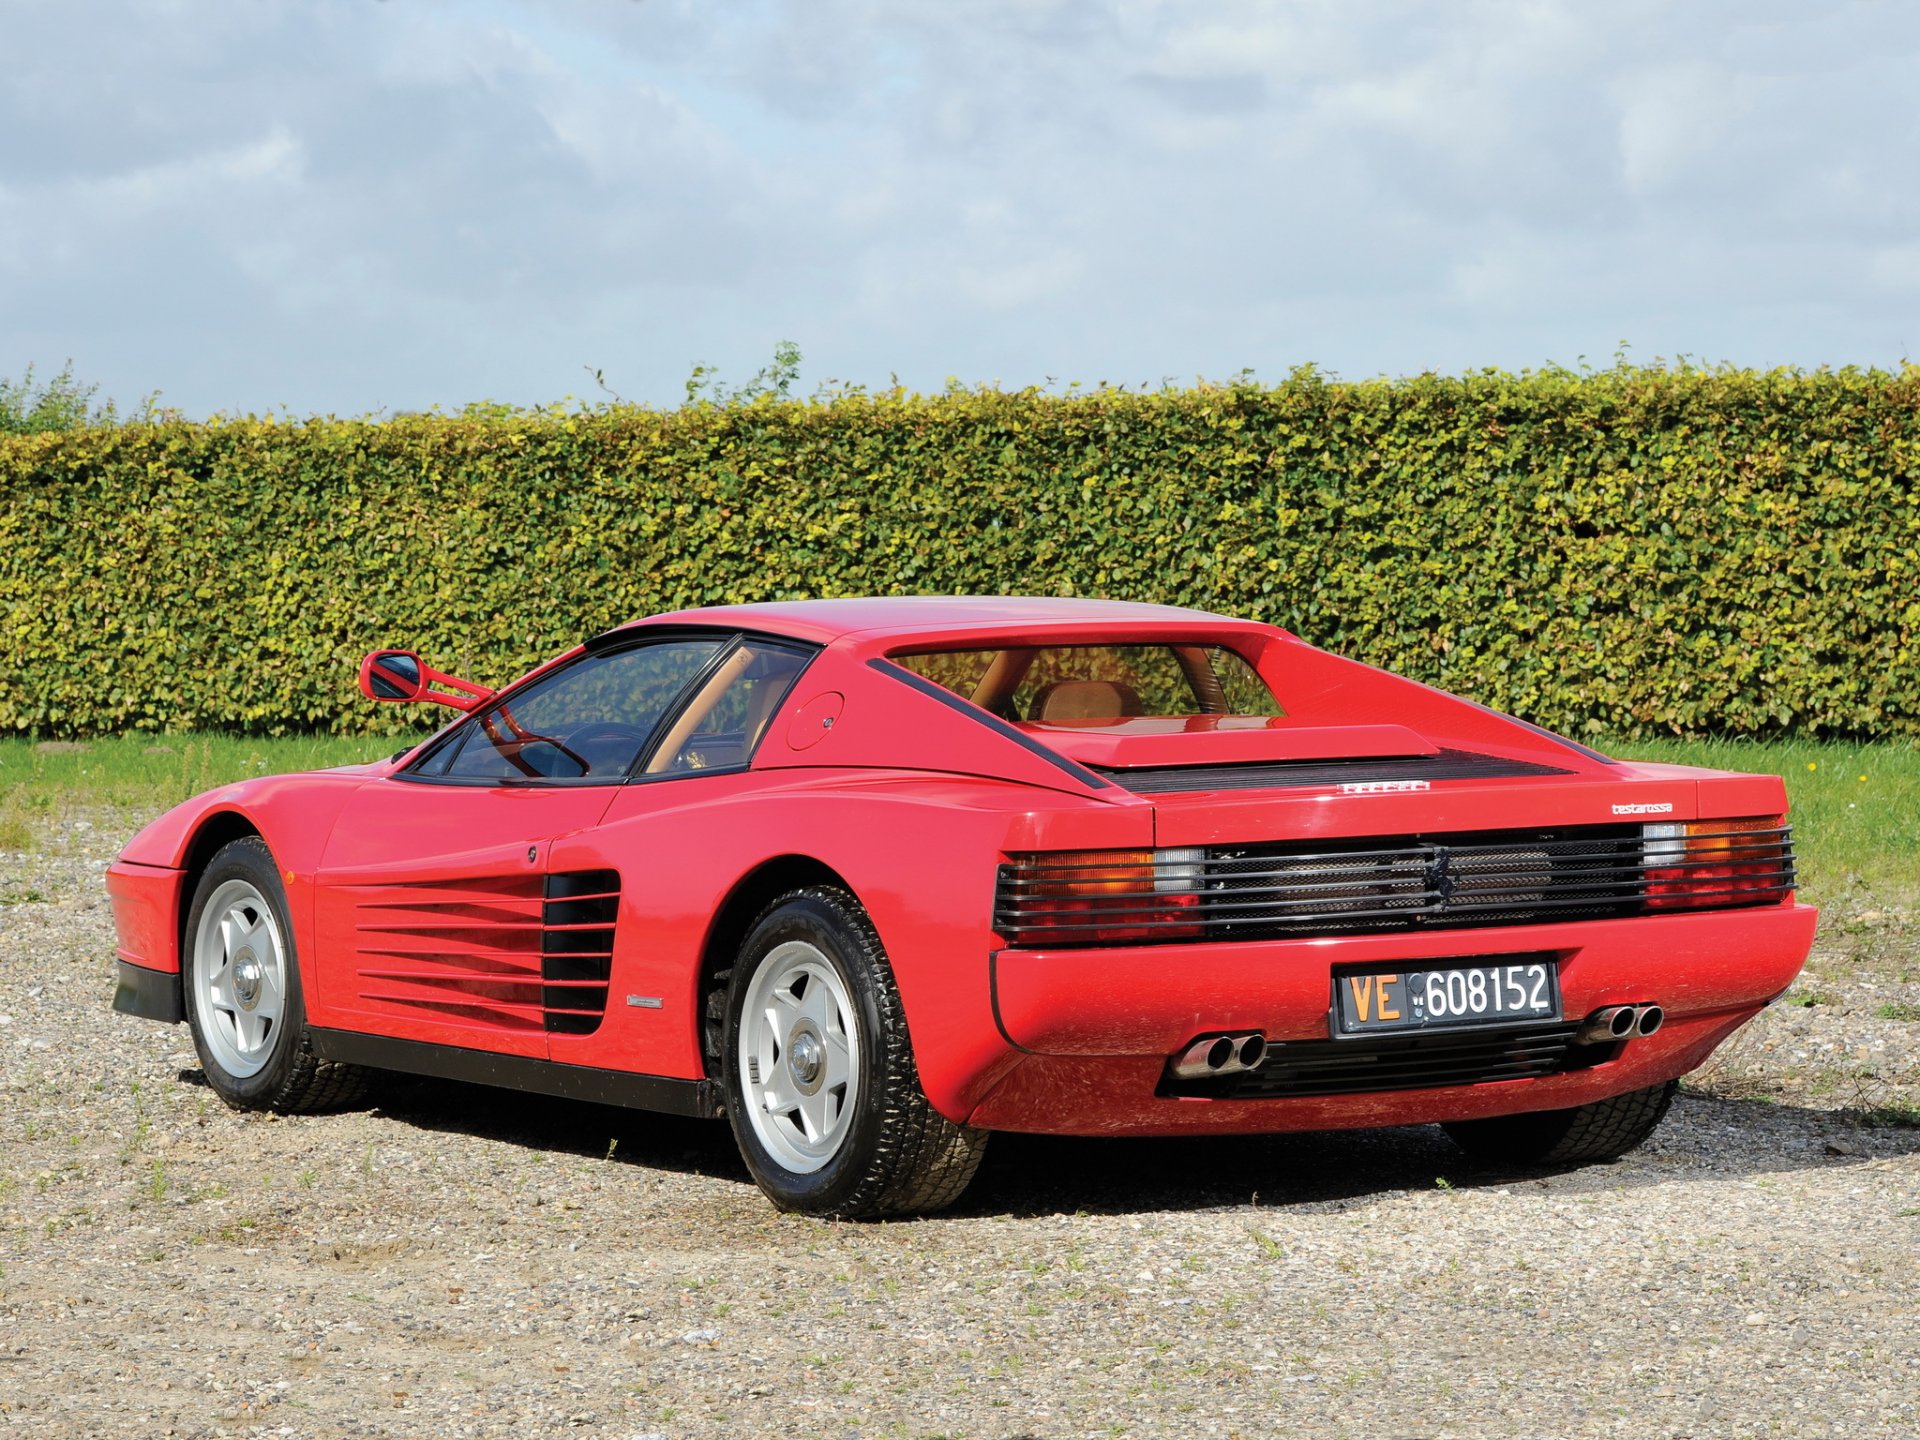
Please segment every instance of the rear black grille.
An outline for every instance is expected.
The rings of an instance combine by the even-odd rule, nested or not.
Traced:
[[[596,1031],[606,1009],[620,886],[619,873],[610,870],[558,873],[547,876],[542,917],[541,979],[545,1029],[551,1033],[582,1035]]]
[[[1642,839],[1638,825],[1584,831],[1458,836],[1384,849],[1372,842],[1301,849],[1264,847],[1210,852],[1207,870],[1211,891],[1221,898],[1208,915],[1224,937],[1324,935],[1364,931],[1528,923],[1544,919],[1586,919],[1638,913],[1642,903]]]
[[[1565,769],[1459,749],[1443,748],[1435,755],[1369,758],[1365,759],[1251,763],[1100,770],[1106,778],[1138,794],[1330,786],[1416,780],[1457,780],[1554,776],[1575,773]]]
[[[1169,1078],[1161,1089],[1163,1095],[1225,1099],[1291,1098],[1451,1087],[1503,1080],[1529,1079],[1587,1067],[1617,1056],[1620,1045],[1573,1046],[1574,1023],[1562,1023],[1496,1032],[1480,1031],[1357,1040],[1306,1041],[1271,1045],[1263,1062],[1252,1071],[1188,1081]]]
[[[1279,939],[1580,920],[1776,903],[1792,891],[1795,871],[1787,827],[1775,827],[1693,836],[1720,846],[1711,860],[1675,854],[1676,841],[1644,838],[1641,825],[1626,824],[1531,831],[1488,832],[1160,852],[1137,894],[1105,880],[1123,872],[1096,866],[1088,855],[1024,856],[1000,867],[994,928],[1013,945],[1078,944],[1165,940]]]

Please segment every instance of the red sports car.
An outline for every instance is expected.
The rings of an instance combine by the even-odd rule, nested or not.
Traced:
[[[751,605],[667,614],[602,633],[498,693],[432,670],[411,651],[376,651],[360,671],[372,699],[451,704],[456,721],[388,761],[227,785],[172,810],[137,836],[107,875],[119,933],[117,1010],[190,1026],[209,1084],[232,1105],[302,1112],[346,1103],[373,1069],[423,1073],[730,1121],[747,1165],[776,1206],[841,1216],[937,1209],[962,1193],[994,1129],[1093,1136],[1263,1132],[1439,1122],[1470,1154],[1501,1163],[1567,1163],[1621,1155],[1654,1130],[1680,1077],[1789,985],[1810,950],[1816,913],[1797,903],[1783,784],[1776,778],[1616,760],[1465,701],[1315,649],[1276,627],[1175,608],[1082,600],[906,598]]]

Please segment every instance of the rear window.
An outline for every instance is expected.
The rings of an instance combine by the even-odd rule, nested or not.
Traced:
[[[898,664],[1009,721],[1057,724],[1090,723],[1130,717],[1181,717],[1202,715],[1279,716],[1285,713],[1253,667],[1235,652],[1218,645],[1049,645],[893,655]]]

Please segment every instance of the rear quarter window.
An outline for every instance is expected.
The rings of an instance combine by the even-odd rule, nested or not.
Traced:
[[[915,673],[1013,722],[1069,723],[1140,716],[1171,717],[1206,715],[1278,716],[1285,713],[1259,674],[1237,653],[1217,644],[1031,646],[899,654],[891,658]]]

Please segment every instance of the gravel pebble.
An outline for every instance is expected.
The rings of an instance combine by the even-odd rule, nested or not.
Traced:
[[[936,1219],[841,1225],[775,1214],[748,1180],[723,1127],[397,1077],[360,1113],[290,1119],[230,1112],[202,1084],[186,1033],[110,1012],[112,926],[99,875],[134,826],[127,816],[43,824],[34,850],[0,856],[0,1431],[25,1437],[492,1436],[604,1435],[614,1440],[753,1435],[1045,1437],[1049,1436],[1920,1436],[1920,1128],[1864,1122],[1914,1102],[1920,1023],[1874,1018],[1884,1002],[1920,1000],[1913,930],[1879,931],[1872,967],[1837,949],[1815,957],[1820,1004],[1770,1010],[1704,1072],[1651,1143],[1621,1163],[1543,1177],[1476,1171],[1433,1128],[1232,1140],[1066,1141],[999,1136],[962,1208]]]

